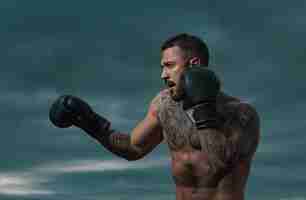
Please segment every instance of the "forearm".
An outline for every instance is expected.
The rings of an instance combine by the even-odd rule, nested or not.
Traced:
[[[142,153],[141,149],[131,144],[131,140],[130,135],[123,133],[118,132],[114,130],[110,130],[109,134],[104,135],[103,139],[98,139],[98,142],[102,145],[108,150],[118,156],[130,161],[137,160],[141,158],[142,158]]]
[[[130,161],[139,159],[143,156],[141,149],[131,144],[131,142],[130,135],[111,129],[110,124],[106,119],[102,117],[95,113],[94,112],[94,117],[91,119],[89,123],[83,123],[78,126],[80,128],[96,140],[109,151],[113,153],[118,156]]]

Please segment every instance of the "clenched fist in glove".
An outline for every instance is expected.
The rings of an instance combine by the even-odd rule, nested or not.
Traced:
[[[216,99],[220,91],[220,82],[217,76],[213,71],[208,69],[205,67],[195,65],[187,69],[182,76],[182,85],[184,92],[183,104],[183,108],[198,129],[207,128],[218,128],[221,124],[222,121],[216,110]]]
[[[98,140],[102,139],[104,135],[102,134],[108,134],[110,126],[110,122],[106,119],[102,117],[95,113],[87,103],[79,98],[69,95],[63,95],[58,98],[52,105],[50,109],[49,116],[51,122],[56,126],[60,128],[66,128],[74,125],[82,129],[92,136]]]

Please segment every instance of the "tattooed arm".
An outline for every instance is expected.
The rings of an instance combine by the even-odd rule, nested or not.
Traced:
[[[163,139],[161,126],[157,117],[157,112],[159,100],[159,95],[152,100],[149,109],[144,119],[140,122],[137,125],[132,131],[130,135],[129,134],[118,132],[120,131],[111,130],[107,136],[100,140],[98,140],[103,146],[111,152],[130,161],[140,159],[152,151]]]
[[[73,125],[78,127],[85,131],[90,136],[96,140],[108,150],[117,155],[128,160],[136,160],[141,158],[152,150],[157,145],[162,141],[162,133],[160,124],[157,115],[160,96],[159,95],[152,101],[148,112],[146,116],[134,129],[131,134],[131,135],[118,132],[111,128],[111,123],[105,118],[99,115],[93,111],[88,103],[77,97],[69,95],[64,95],[60,97],[52,104],[49,115],[51,122],[56,126],[60,128],[67,128]]]
[[[233,126],[240,132],[240,136],[238,140],[238,149],[239,153],[238,160],[234,163],[234,167],[220,182],[218,187],[219,195],[224,196],[235,195],[236,199],[243,199],[244,193],[244,189],[250,172],[252,160],[257,149],[260,137],[260,120],[258,114],[255,109],[251,105],[244,103],[240,103],[238,110],[238,115],[233,123],[239,126]]]
[[[250,160],[254,157],[253,156],[256,151],[259,142],[260,134],[260,120],[258,114],[255,109],[250,104],[242,103],[240,105],[238,110],[239,116],[238,118],[241,129],[241,136],[239,140],[238,147],[240,150],[240,160]]]

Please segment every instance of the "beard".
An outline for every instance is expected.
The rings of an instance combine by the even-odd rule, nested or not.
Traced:
[[[169,89],[170,90],[170,94],[172,99],[177,102],[183,100],[183,99],[185,95],[185,93],[182,87],[179,87],[179,85],[177,85]]]

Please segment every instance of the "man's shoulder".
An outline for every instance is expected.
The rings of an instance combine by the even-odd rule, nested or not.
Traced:
[[[225,112],[229,115],[224,115],[229,118],[229,126],[234,129],[239,130],[235,133],[240,133],[239,139],[240,153],[241,158],[251,158],[255,152],[259,141],[260,133],[259,128],[260,130],[260,123],[259,116],[254,105],[251,102],[241,98],[235,97],[231,97],[229,101],[224,104],[229,112]]]
[[[250,116],[258,116],[258,114],[254,105],[249,101],[245,99],[240,98],[235,96],[231,96],[227,94],[223,93],[221,95],[221,104],[226,107],[233,111],[237,114],[239,115]]]
[[[150,106],[150,110],[152,110],[152,109],[156,111],[156,113],[159,113],[162,103],[163,104],[166,98],[167,100],[168,98],[170,94],[169,95],[169,90],[165,89],[164,89],[162,90],[161,90],[155,95],[151,101]]]
[[[170,92],[169,89],[162,89],[162,91],[161,89],[157,95],[158,96],[162,97],[161,98],[165,97],[169,97],[170,96]]]
[[[242,124],[246,123],[250,121],[257,121],[259,120],[259,116],[257,111],[255,107],[251,102],[244,100],[239,100],[235,105],[236,109],[235,107],[236,112],[239,117],[240,121]]]
[[[170,98],[170,93],[168,89],[163,89],[159,91],[152,100],[151,103],[154,104],[158,104],[162,103],[162,101],[168,98],[169,96]]]

